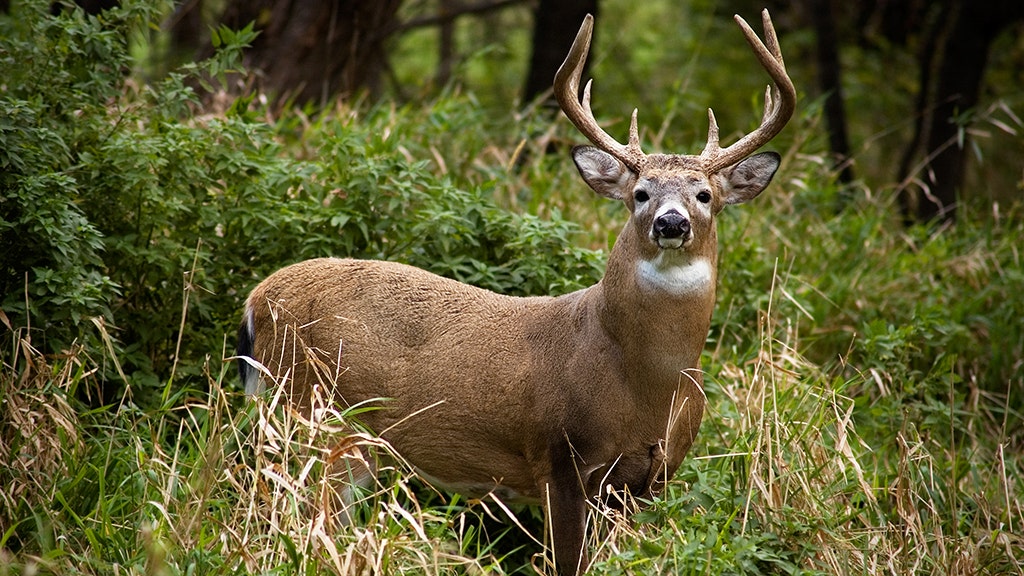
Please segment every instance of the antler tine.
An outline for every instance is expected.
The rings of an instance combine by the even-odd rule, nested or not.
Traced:
[[[593,29],[593,17],[588,14],[585,18],[566,58],[555,75],[554,84],[554,94],[562,110],[582,134],[588,138],[594,145],[615,157],[635,172],[639,172],[646,156],[640,149],[636,109],[632,115],[628,145],[623,145],[608,134],[599,126],[594,116],[590,105],[592,80],[588,80],[584,88],[582,104],[579,99],[579,88],[583,67],[589,52]]]
[[[738,15],[734,16],[752,50],[773,81],[766,90],[764,111],[760,127],[725,149],[719,148],[718,129],[712,114],[708,142],[700,157],[708,171],[716,171],[733,164],[750,154],[776,136],[790,119],[795,109],[796,97],[796,90],[786,71],[781,49],[769,12],[766,8],[762,13],[765,42],[761,41],[742,17]]]
[[[762,25],[765,32],[765,45],[774,59],[784,66],[780,45],[778,41],[777,35],[767,9],[762,9]],[[748,34],[748,41],[753,32],[738,15],[734,15],[734,18],[738,18],[746,29],[744,34]]]
[[[709,126],[707,143],[705,149],[705,153],[710,149],[717,150],[719,145],[719,128],[712,109],[708,107]]]

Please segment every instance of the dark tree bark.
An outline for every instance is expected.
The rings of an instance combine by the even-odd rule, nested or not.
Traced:
[[[383,44],[387,31],[394,29],[395,15],[402,0],[331,0],[228,0],[220,22],[236,30],[254,21],[260,33],[244,57],[246,66],[258,72],[258,88],[268,92],[278,100],[289,99],[301,104],[310,103],[322,105],[335,95],[348,96],[365,87],[374,92],[379,90],[379,81],[386,62],[386,55]]]
[[[175,59],[191,60],[200,49],[204,42],[208,40],[204,38],[205,26],[202,18],[203,0],[183,0],[177,4],[175,9],[165,26],[169,29],[171,57]]]
[[[534,12],[534,25],[531,56],[523,96],[523,102],[529,102],[551,88],[555,74],[565,57],[586,14],[590,13],[597,17],[598,7],[598,0],[540,0]],[[554,105],[554,97],[549,97],[550,103]],[[589,58],[586,66],[589,67]]]
[[[458,56],[455,38],[456,21],[461,17],[471,15],[480,15],[504,9],[514,5],[524,3],[529,0],[477,0],[473,2],[467,2],[463,0],[438,0],[438,13],[411,19],[386,30],[386,36],[400,33],[411,29],[438,26],[439,55],[438,66],[435,81],[438,86],[443,86],[450,81]]]
[[[86,14],[93,15],[98,15],[105,10],[113,8],[119,5],[119,0],[74,0],[74,4],[83,10]],[[50,6],[50,10],[51,14],[56,15],[65,7],[59,2],[53,2]]]
[[[898,174],[902,182],[899,200],[905,226],[912,225],[917,219],[917,208],[918,194],[908,188],[909,179],[915,172],[914,163],[919,161],[924,142],[928,137],[927,131],[931,125],[926,122],[926,115],[922,112],[915,115],[913,136],[906,146],[900,162]],[[948,18],[948,4],[938,7],[922,26],[924,39],[918,54],[919,89],[914,104],[914,110],[923,111],[927,109],[930,101],[929,91],[924,88],[932,85],[933,68],[932,63],[940,35],[939,30],[943,29]]]
[[[808,0],[811,18],[816,34],[816,55],[818,89],[825,95],[824,113],[830,149],[840,182],[847,184],[853,181],[854,176],[850,160],[850,150],[842,86],[841,66],[839,54],[839,41],[834,20],[834,4],[832,0]]]
[[[445,86],[450,80],[454,68],[455,52],[455,43],[454,39],[455,27],[455,17],[448,17],[459,9],[455,0],[439,0],[440,15],[445,18],[439,25],[439,43],[438,68],[436,76],[436,82],[438,86]]]
[[[962,184],[967,158],[967,119],[963,116],[978,104],[991,45],[1002,31],[1024,17],[1024,3],[1019,0],[949,0],[937,24],[931,31],[936,40],[923,43],[926,50],[934,48],[931,54],[923,54],[917,113],[922,119],[906,156],[901,180],[907,183],[919,181],[921,186],[905,186],[901,202],[906,220],[951,222],[955,220],[957,194]]]

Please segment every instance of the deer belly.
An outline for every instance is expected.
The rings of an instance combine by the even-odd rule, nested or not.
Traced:
[[[417,468],[417,473],[431,485],[446,492],[459,494],[466,497],[480,499],[488,497],[492,497],[507,503],[538,505],[542,503],[540,498],[533,494],[527,494],[517,489],[494,481],[486,482],[462,481],[449,481],[438,478]]]

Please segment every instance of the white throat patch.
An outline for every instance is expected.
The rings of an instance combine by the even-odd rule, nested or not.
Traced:
[[[666,292],[674,296],[683,296],[703,294],[712,287],[713,277],[712,268],[709,262],[703,258],[679,261],[675,254],[662,252],[651,260],[642,260],[637,263],[637,274],[638,282],[641,288],[655,291]]]

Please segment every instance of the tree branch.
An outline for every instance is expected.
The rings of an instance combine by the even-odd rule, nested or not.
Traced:
[[[506,8],[512,6],[529,2],[531,0],[482,0],[471,4],[455,5],[455,8],[440,14],[415,18],[397,24],[383,31],[381,35],[385,37],[417,28],[435,26],[450,23],[462,16],[474,14],[481,14]]]

